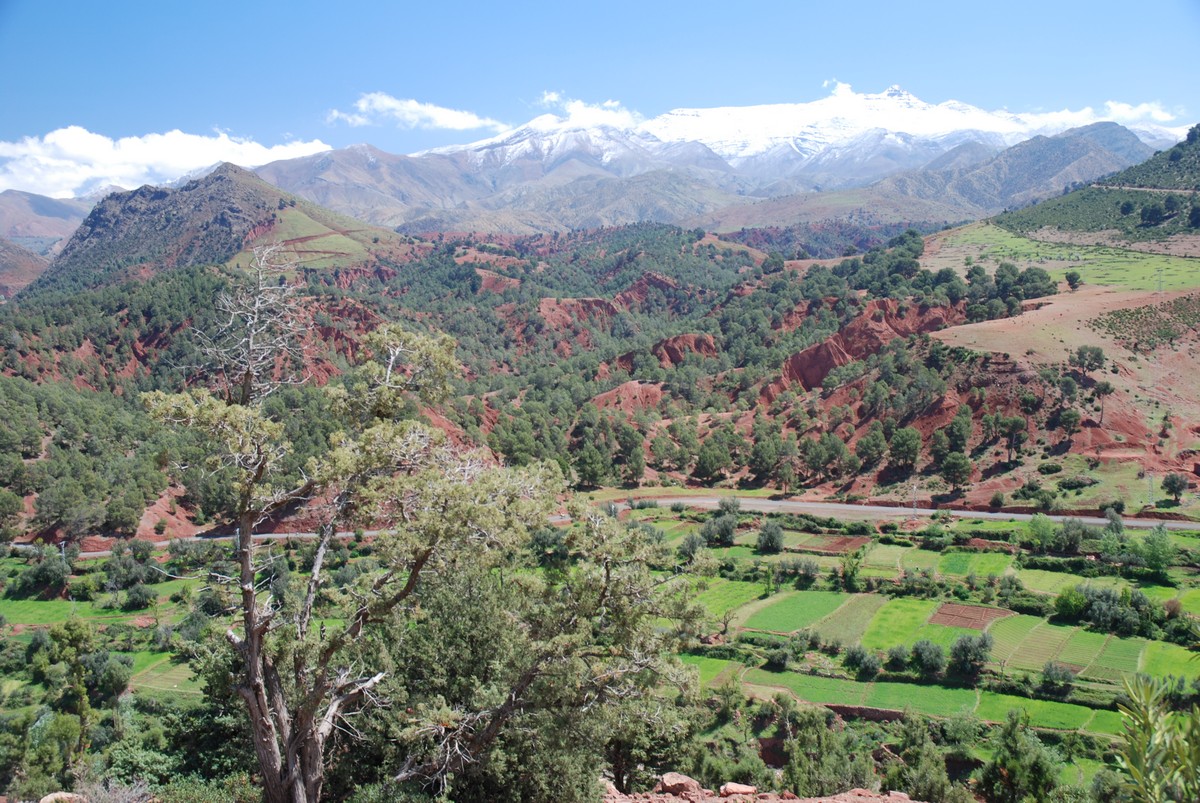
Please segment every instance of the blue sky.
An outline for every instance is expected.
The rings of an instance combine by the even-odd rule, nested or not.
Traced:
[[[1192,64],[1200,47],[1200,1],[1172,0],[1140,5],[1108,0],[1010,0],[1004,3],[928,2],[654,2],[402,2],[241,0],[234,2],[0,0],[0,186],[64,195],[109,168],[88,169],[88,160],[112,163],[111,174],[135,178],[137,164],[150,163],[159,173],[214,155],[247,164],[365,141],[397,154],[479,139],[548,111],[539,101],[550,91],[588,105],[609,101],[646,118],[674,108],[812,101],[829,93],[832,79],[869,93],[897,84],[929,103],[955,99],[984,108],[1019,112],[1098,109],[1116,101],[1178,126],[1200,119],[1200,97]]]

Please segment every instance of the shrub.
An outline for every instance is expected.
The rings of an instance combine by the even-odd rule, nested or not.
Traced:
[[[864,680],[873,678],[880,672],[881,666],[881,662],[878,656],[873,653],[868,653],[859,665],[858,672],[858,678]]]
[[[989,503],[991,507],[996,508],[1003,507],[1006,501],[1005,493],[998,491],[992,495]]]
[[[1051,693],[1062,696],[1068,693],[1075,678],[1075,673],[1069,668],[1061,664],[1049,660],[1043,668],[1041,682],[1042,689]]]
[[[858,669],[869,654],[867,650],[860,644],[855,644],[847,649],[844,658],[844,664],[847,668],[854,669]]]
[[[762,527],[758,535],[756,546],[756,550],[762,554],[776,554],[783,550],[783,536],[782,529],[779,524],[773,521],[767,521]]]
[[[724,547],[733,546],[738,519],[736,515],[726,514],[715,518],[711,518],[705,522],[700,531],[701,536],[709,546]]]
[[[156,601],[157,597],[155,593],[144,585],[140,583],[127,590],[123,605],[123,609],[128,611],[145,609],[149,607]]]
[[[775,671],[785,671],[788,667],[790,661],[792,657],[791,652],[787,647],[781,646],[768,652],[766,658],[766,668]]]
[[[932,678],[942,673],[946,665],[946,658],[942,647],[926,639],[922,639],[913,645],[910,662],[922,677]]]
[[[949,667],[955,674],[967,679],[974,679],[978,677],[985,663],[989,660],[993,642],[992,636],[986,633],[982,633],[976,636],[966,635],[961,636],[955,641],[950,650]]]

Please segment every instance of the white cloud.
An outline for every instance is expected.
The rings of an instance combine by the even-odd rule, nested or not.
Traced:
[[[855,95],[851,85],[848,83],[840,81],[835,78],[831,78],[822,82],[822,88],[831,88],[831,95],[838,97],[849,97]]]
[[[506,130],[509,126],[492,119],[478,116],[472,112],[447,108],[410,99],[396,98],[382,91],[363,94],[355,103],[353,112],[345,112],[335,109],[330,111],[327,116],[328,122],[344,122],[354,127],[391,121],[404,128],[438,129],[459,131],[465,130],[489,129],[497,132]]]
[[[189,134],[178,130],[117,139],[94,133],[80,126],[70,126],[52,131],[42,137],[27,137],[15,142],[0,141],[0,189],[18,189],[55,197],[79,195],[110,185],[132,188],[147,184],[168,182],[195,170],[226,161],[248,167],[329,150],[330,146],[318,140],[289,142],[281,145],[268,146],[219,131],[212,135]]]
[[[595,104],[566,97],[560,92],[547,90],[543,93],[537,104],[550,109],[555,113],[538,118],[532,122],[540,128],[562,128],[569,129],[607,126],[626,129],[633,128],[643,122],[642,116],[636,112],[625,108],[620,101],[611,99]]]
[[[1152,122],[1162,124],[1170,123],[1178,119],[1178,115],[1167,110],[1158,102],[1146,102],[1135,105],[1111,100],[1105,103],[1108,117],[1117,122]]]

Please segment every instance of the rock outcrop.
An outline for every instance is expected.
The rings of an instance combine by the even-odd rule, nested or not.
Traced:
[[[800,798],[791,792],[773,793],[759,793],[755,787],[731,782],[722,785],[719,792],[703,788],[699,782],[685,775],[672,772],[664,774],[652,792],[626,795],[621,793],[608,782],[603,799],[604,803],[633,803],[637,801],[664,803],[724,803],[732,801],[771,803],[778,801],[794,801],[798,803],[918,803],[902,792],[881,793],[862,789],[854,789],[831,796],[810,798]]]
[[[893,299],[876,299],[867,303],[862,312],[838,333],[791,356],[784,364],[780,379],[767,386],[762,393],[768,403],[788,388],[798,385],[807,391],[819,387],[827,375],[836,368],[879,352],[894,339],[938,330],[965,321],[963,306],[916,308]]]

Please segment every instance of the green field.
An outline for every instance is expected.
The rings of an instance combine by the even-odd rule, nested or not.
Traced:
[[[817,676],[795,672],[772,672],[762,669],[749,669],[743,676],[744,682],[761,690],[785,689],[803,701],[821,704],[857,705],[899,711],[909,710],[931,716],[948,717],[964,711],[972,712],[981,719],[991,722],[1004,722],[1010,709],[1024,710],[1035,727],[1066,730],[1083,729],[1102,734],[1109,734],[1120,728],[1120,715],[1111,711],[1098,711],[1076,704],[1031,699],[985,691],[937,686],[883,681],[860,683],[848,679]]]
[[[982,719],[994,722],[1004,722],[1010,709],[1023,709],[1029,714],[1032,724],[1041,727],[1060,729],[1079,729],[1093,717],[1093,710],[1084,706],[1045,700],[1033,700],[1021,697],[984,691],[980,693],[980,703],[975,713]]]
[[[1200,675],[1200,653],[1193,652],[1181,646],[1163,642],[1151,641],[1146,644],[1141,656],[1140,671],[1159,677],[1171,675],[1192,679]]]
[[[194,677],[187,662],[177,662],[167,656],[139,674],[133,676],[130,684],[133,689],[155,693],[195,695],[199,696],[202,692],[201,685]]]
[[[942,574],[964,576],[972,573],[981,579],[991,575],[1001,576],[1006,572],[1013,562],[1012,556],[1004,553],[988,553],[952,552],[943,554],[939,562],[938,571]]]
[[[1139,668],[1139,660],[1146,642],[1141,639],[1126,639],[1110,637],[1100,654],[1084,671],[1083,677],[1104,682],[1119,683],[1123,675],[1137,672]]]
[[[992,660],[997,663],[1004,664],[1013,656],[1022,643],[1036,627],[1042,624],[1044,620],[1031,616],[1019,614],[1013,616],[1005,617],[994,621],[988,629],[994,640],[992,652]]]
[[[969,689],[959,689],[891,682],[874,682],[867,696],[866,705],[895,710],[904,710],[908,708],[927,714],[939,716],[950,716],[964,709],[970,711],[975,708],[977,701],[976,691]]]
[[[1109,638],[1107,634],[1078,629],[1074,632],[1063,646],[1055,660],[1060,663],[1077,666],[1077,672],[1089,666],[1102,652]]]
[[[728,580],[723,578],[706,578],[703,582],[704,589],[697,593],[696,599],[709,615],[719,620],[728,612],[736,609],[761,596],[763,590],[761,584]]]
[[[1194,260],[1128,250],[1112,247],[1049,243],[1022,237],[996,225],[976,224],[961,228],[947,235],[943,250],[948,246],[966,246],[977,250],[978,258],[1000,261],[1010,261],[1022,268],[1032,265],[1042,267],[1055,276],[1072,269],[1080,273],[1084,283],[1110,285],[1139,290],[1157,290],[1161,268],[1163,290],[1182,290],[1200,286],[1200,271],[1196,271]]]
[[[47,600],[27,599],[0,599],[0,612],[9,624],[32,625],[49,625],[65,621],[73,616],[90,620],[100,619],[115,621],[130,620],[137,614],[114,609],[101,608],[93,602],[76,602],[58,599]]]
[[[816,626],[816,631],[824,641],[836,640],[846,644],[852,644],[860,642],[874,616],[888,602],[884,596],[875,594],[857,594]]]
[[[1006,668],[1035,672],[1040,672],[1047,662],[1056,660],[1059,653],[1075,631],[1075,628],[1060,626],[1043,622],[1034,628],[1007,661]]]
[[[694,667],[698,670],[701,687],[711,686],[716,678],[731,667],[740,668],[740,664],[727,660],[691,655],[684,655],[679,658],[686,665]]]
[[[770,604],[760,608],[750,615],[742,625],[747,628],[782,633],[789,633],[811,626],[835,611],[850,599],[850,595],[840,592],[816,591],[793,591],[778,596]]]
[[[862,638],[862,644],[869,649],[884,650],[898,644],[911,644],[919,638],[915,635],[927,622],[940,603],[936,601],[910,598],[897,598],[888,601],[875,615],[868,626]]]
[[[793,672],[771,672],[761,669],[749,669],[743,676],[744,683],[767,688],[784,688],[801,700],[817,703],[829,703],[855,705],[864,705],[869,685],[845,679],[821,677]]]

